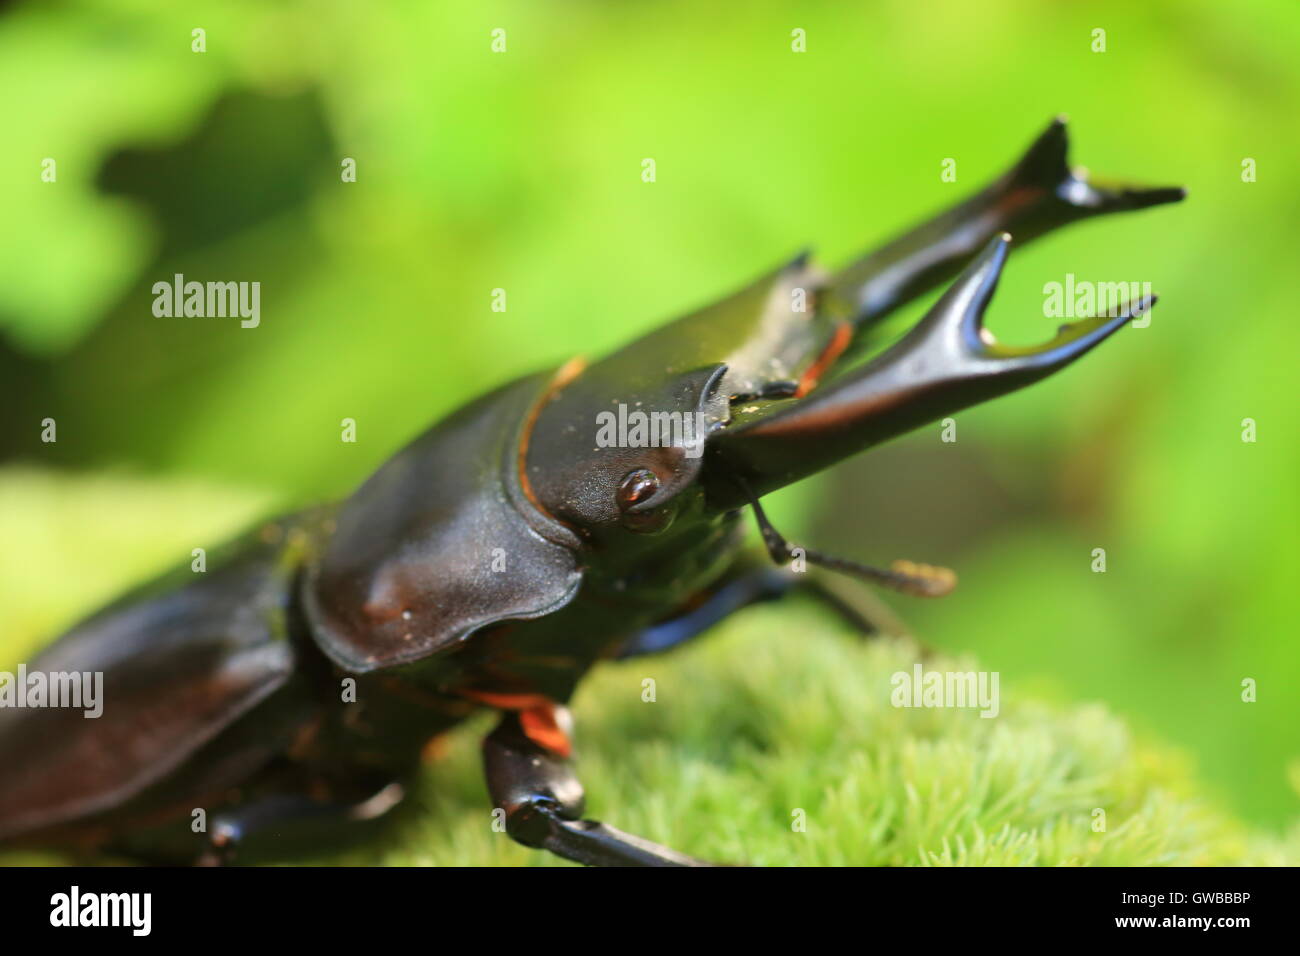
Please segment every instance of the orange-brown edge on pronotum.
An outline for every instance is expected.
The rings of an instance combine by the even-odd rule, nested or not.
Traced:
[[[527,474],[526,461],[533,430],[544,407],[560,390],[579,376],[586,368],[586,360],[581,356],[577,356],[567,361],[555,374],[530,411],[521,433],[517,459],[517,469],[520,486],[525,497],[536,509],[548,518],[573,530],[571,526],[552,515],[537,498]]]
[[[467,697],[498,709],[518,712],[521,728],[530,741],[562,758],[569,758],[572,754],[572,744],[559,722],[559,704],[544,695],[529,693],[513,694],[466,690],[461,693]]]

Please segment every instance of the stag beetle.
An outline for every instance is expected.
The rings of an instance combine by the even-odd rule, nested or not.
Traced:
[[[591,865],[697,865],[700,861],[583,816],[583,789],[572,767],[567,700],[592,664],[680,646],[737,609],[816,579],[744,557],[742,511],[752,505],[771,559],[783,566],[795,551],[762,514],[759,498],[889,438],[1039,380],[1077,359],[1155,302],[1147,296],[1114,314],[1077,321],[1038,348],[998,345],[982,323],[1013,237],[1021,244],[1077,219],[1178,201],[1183,189],[1106,186],[1067,166],[1067,127],[1057,118],[1008,172],[970,198],[838,272],[824,275],[802,255],[721,301],[660,328],[589,367],[577,363],[510,382],[453,413],[396,454],[343,503],[274,520],[236,543],[206,574],[167,578],[108,607],[64,634],[28,670],[103,672],[104,715],[93,721],[70,709],[0,710],[0,766],[22,769],[0,784],[0,843],[119,853],[150,862],[225,862],[309,819],[335,833],[383,813],[400,798],[428,743],[483,707],[500,713],[482,748],[488,789],[515,841]],[[701,441],[593,447],[597,417],[618,406],[693,416],[705,425]],[[955,583],[950,570],[902,561],[879,568],[809,550],[798,552],[808,563],[919,596],[943,594]],[[855,367],[889,312],[960,273],[944,295],[902,339]],[[194,833],[195,808],[213,814],[204,832]]]

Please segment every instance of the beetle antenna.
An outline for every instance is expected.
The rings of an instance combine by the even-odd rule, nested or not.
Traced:
[[[949,568],[918,563],[905,560],[896,560],[886,569],[822,553],[814,550],[794,547],[770,522],[758,499],[741,479],[736,480],[753,507],[755,517],[767,550],[775,562],[781,565],[801,556],[809,563],[842,573],[862,578],[905,594],[920,597],[939,597],[950,593],[956,585],[956,574]]]

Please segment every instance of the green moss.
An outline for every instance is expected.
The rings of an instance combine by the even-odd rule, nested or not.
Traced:
[[[751,609],[695,647],[657,658],[605,666],[583,686],[575,702],[582,779],[587,787],[589,815],[704,858],[772,865],[1104,865],[1108,866],[1294,864],[1300,859],[1300,828],[1286,842],[1255,834],[1200,796],[1184,759],[1167,748],[1141,741],[1102,705],[1057,706],[1003,689],[1000,716],[985,720],[971,710],[894,708],[890,703],[890,676],[914,663],[914,647],[904,642],[860,642],[813,608],[799,606]],[[548,856],[522,849],[491,829],[489,803],[479,775],[476,731],[458,732],[446,757],[428,768],[415,821],[382,846],[343,860],[411,865],[550,864]],[[973,663],[930,659],[926,669],[973,669]],[[657,701],[642,701],[642,681],[654,679]],[[1093,830],[1094,810],[1105,810],[1105,832]],[[796,809],[805,813],[806,831],[791,827]]]
[[[751,610],[697,646],[675,654],[606,666],[583,686],[574,706],[590,815],[698,856],[771,865],[1102,865],[1107,866],[1296,864],[1300,830],[1286,844],[1256,835],[1199,796],[1182,756],[1139,739],[1100,705],[1053,706],[1003,687],[999,717],[987,720],[970,710],[892,708],[890,675],[914,665],[914,647],[903,643],[862,643],[807,606]],[[521,849],[490,829],[486,795],[478,781],[476,738],[461,733],[445,761],[429,767],[421,800],[427,811],[402,840],[365,860],[404,864],[542,864],[547,858]],[[642,702],[642,679],[654,678],[657,701]],[[1093,811],[1105,809],[1105,832],[1093,831]],[[797,808],[806,813],[806,832],[791,829]],[[926,669],[949,669],[954,663],[932,658]]]

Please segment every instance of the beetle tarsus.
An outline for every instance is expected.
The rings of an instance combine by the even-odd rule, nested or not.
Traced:
[[[527,736],[516,713],[504,713],[499,726],[484,740],[483,753],[489,791],[495,805],[504,812],[505,832],[516,841],[531,848],[544,849],[566,859],[590,866],[631,866],[686,867],[713,865],[599,822],[581,818],[584,804],[584,792],[569,760],[535,743]]]

